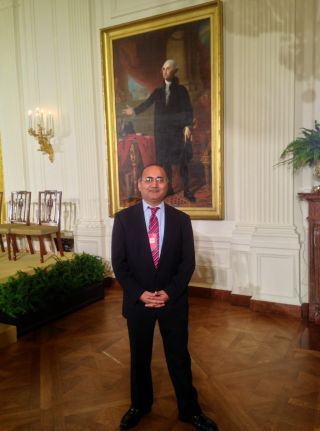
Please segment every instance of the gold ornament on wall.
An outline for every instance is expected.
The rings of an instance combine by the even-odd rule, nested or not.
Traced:
[[[34,115],[31,109],[28,113],[29,126],[28,131],[29,135],[33,136],[38,140],[39,146],[38,151],[40,151],[44,154],[48,154],[49,159],[52,163],[54,159],[54,152],[53,147],[50,142],[50,139],[54,137],[54,124],[53,117],[51,112],[46,113],[38,108],[36,108]]]

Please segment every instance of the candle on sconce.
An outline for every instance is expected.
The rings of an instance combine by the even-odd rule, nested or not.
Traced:
[[[40,125],[40,112],[39,108],[36,108],[35,113],[35,124],[36,126]]]
[[[31,110],[29,110],[28,113],[29,124],[29,128],[30,130],[33,126],[33,114]]]
[[[52,122],[52,116],[51,112],[48,112],[47,119],[47,130],[53,129],[52,128],[51,126]]]

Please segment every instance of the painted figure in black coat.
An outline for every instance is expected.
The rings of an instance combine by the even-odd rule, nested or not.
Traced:
[[[176,62],[170,59],[165,61],[162,67],[162,73],[164,81],[162,86],[155,89],[147,99],[135,108],[128,107],[123,110],[123,113],[130,116],[134,115],[138,115],[154,104],[154,131],[156,150],[157,163],[164,166],[168,176],[169,182],[172,186],[172,165],[176,165],[180,167],[180,173],[183,184],[184,196],[193,203],[195,200],[194,196],[189,189],[189,175],[188,164],[192,157],[192,147],[191,143],[193,118],[193,111],[188,92],[184,86],[179,84],[179,79],[175,76],[178,70]],[[169,195],[173,191],[169,190]]]
[[[191,222],[188,215],[163,202],[168,190],[168,180],[164,169],[158,165],[151,165],[144,168],[138,184],[143,200],[139,203],[117,213],[115,217],[112,238],[112,263],[114,272],[123,289],[123,315],[127,319],[131,356],[131,407],[121,420],[121,429],[129,429],[137,425],[143,415],[151,411],[153,400],[153,392],[151,372],[152,347],[155,324],[158,323],[162,337],[169,374],[173,383],[178,404],[179,418],[183,421],[192,423],[199,431],[217,431],[217,425],[203,414],[197,400],[197,392],[192,383],[191,363],[188,348],[188,284],[195,267],[194,243]],[[159,246],[159,263],[155,265],[151,249],[155,238],[148,228],[153,210],[156,206],[159,228],[156,241]]]

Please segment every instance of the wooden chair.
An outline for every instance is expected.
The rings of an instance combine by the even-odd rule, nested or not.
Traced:
[[[8,223],[0,224],[0,236],[6,235],[7,246],[8,252],[8,257],[11,261],[11,242],[15,254],[18,250],[17,242],[15,236],[12,236],[12,228],[18,229],[23,228],[30,224],[30,212],[31,196],[31,192],[27,191],[16,191],[11,193],[11,199],[10,201]],[[34,253],[32,245],[31,238],[27,236],[30,252]]]
[[[44,261],[43,256],[47,254],[44,239],[49,238],[51,242],[51,247],[53,251],[53,242],[52,238],[55,234],[57,241],[57,248],[62,256],[64,255],[63,251],[60,230],[62,191],[45,190],[39,192],[38,207],[38,223],[22,227],[15,227],[11,229],[11,233],[13,236],[17,235],[29,237],[38,237],[40,248],[40,260],[42,264]],[[16,260],[16,254],[14,248],[14,260]]]
[[[0,230],[1,228],[1,218],[2,208],[3,192],[0,192]],[[0,231],[0,247],[2,252],[5,252],[4,244],[3,242],[1,230]]]

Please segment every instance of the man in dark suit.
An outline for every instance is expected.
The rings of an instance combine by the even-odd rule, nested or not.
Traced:
[[[195,259],[192,226],[188,215],[162,202],[168,191],[168,180],[164,169],[158,165],[151,165],[144,168],[138,184],[142,197],[142,202],[121,211],[115,217],[112,238],[112,263],[114,272],[123,289],[123,315],[127,319],[131,356],[131,407],[123,417],[120,425],[122,429],[129,429],[137,425],[143,415],[151,411],[153,400],[153,393],[151,371],[151,362],[154,328],[157,321],[161,332],[168,369],[173,383],[177,400],[180,420],[193,424],[199,431],[218,431],[216,424],[203,414],[197,400],[197,392],[192,383],[191,363],[188,348],[188,284],[195,267]]]
[[[193,203],[196,200],[189,188],[189,175],[188,164],[192,157],[192,149],[191,142],[193,119],[193,111],[187,88],[180,84],[176,75],[178,68],[174,60],[170,59],[165,61],[162,67],[163,85],[155,89],[146,100],[134,108],[128,106],[122,112],[129,116],[141,114],[154,104],[154,131],[157,163],[163,166],[167,173],[170,185],[172,182],[172,165],[179,166],[183,184],[184,196]]]

